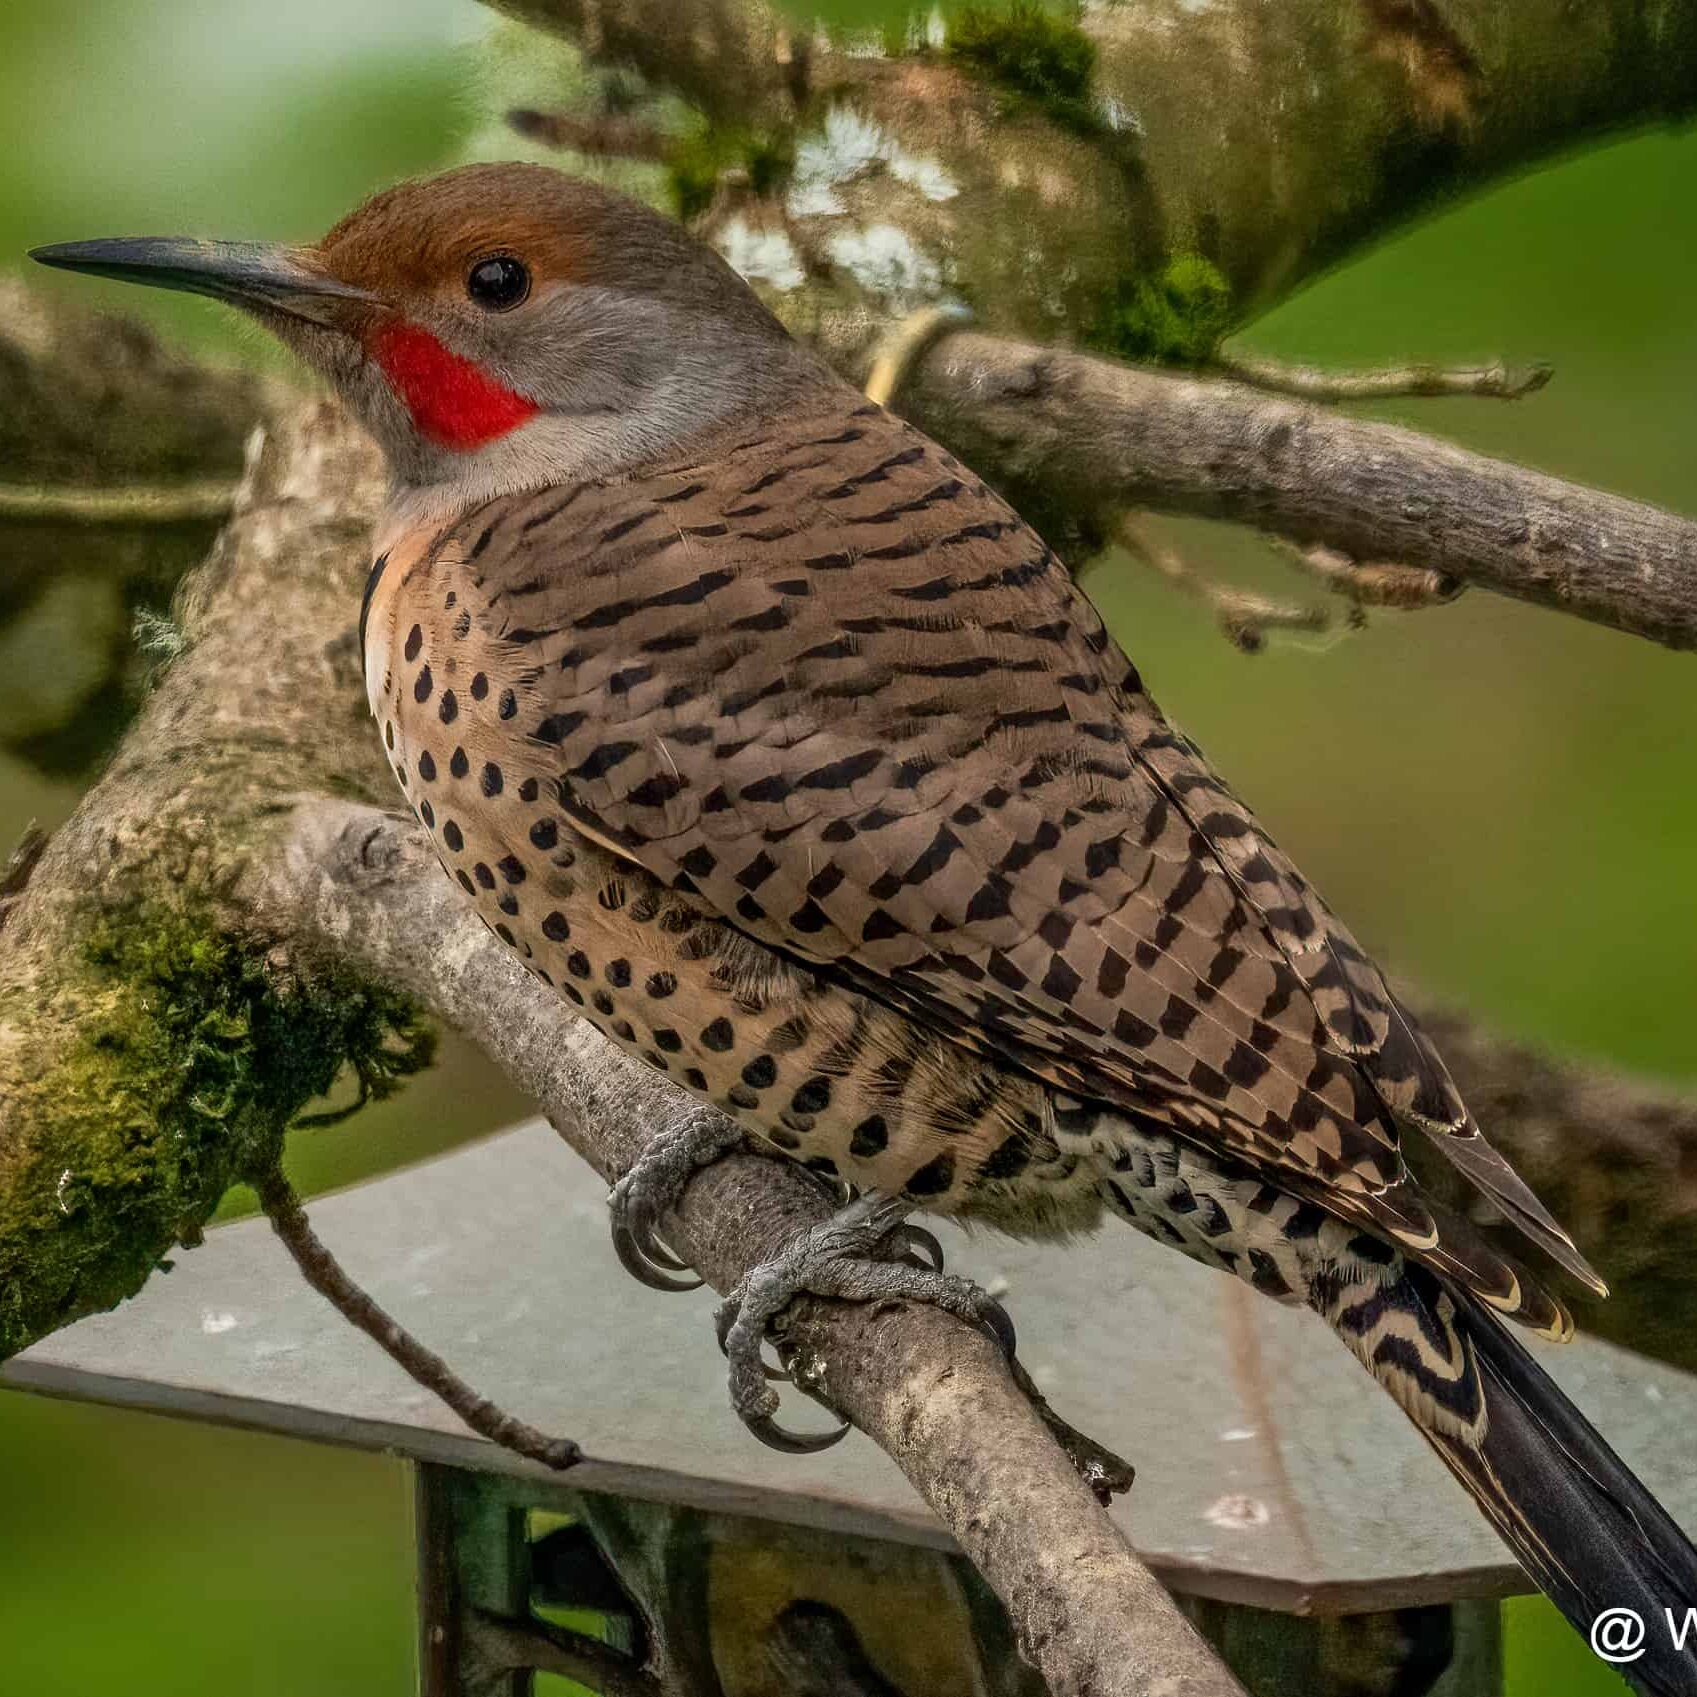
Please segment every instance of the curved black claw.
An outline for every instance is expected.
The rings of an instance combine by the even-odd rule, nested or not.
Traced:
[[[780,1401],[767,1380],[777,1377],[764,1362],[763,1347],[773,1322],[797,1295],[806,1293],[852,1301],[910,1301],[939,1307],[986,1330],[1012,1360],[1017,1347],[1012,1322],[1001,1305],[970,1281],[942,1272],[942,1250],[931,1233],[902,1223],[907,1204],[872,1193],[854,1199],[825,1222],[803,1234],[776,1258],[753,1269],[719,1308],[715,1328],[728,1362],[732,1405],[752,1434],[772,1447],[792,1453],[811,1453],[839,1442],[849,1428],[821,1434],[797,1434],[784,1429],[773,1419]],[[878,1258],[894,1249],[900,1259]]]
[[[615,1221],[610,1232],[615,1253],[626,1271],[649,1288],[668,1293],[683,1293],[701,1288],[705,1281],[696,1276],[682,1278],[674,1276],[672,1270],[686,1271],[685,1265],[674,1258],[649,1233],[636,1231]]]
[[[817,1433],[793,1432],[781,1426],[767,1414],[743,1413],[741,1417],[748,1430],[767,1447],[788,1454],[812,1454],[831,1448],[841,1441],[851,1429],[847,1421],[832,1431]]]
[[[893,1230],[891,1238],[902,1245],[905,1251],[937,1274],[944,1271],[944,1255],[940,1242],[930,1231],[910,1223],[904,1223]]]
[[[612,1244],[623,1267],[644,1285],[665,1292],[685,1292],[700,1288],[704,1281],[696,1277],[678,1278],[688,1268],[657,1236],[660,1223],[677,1202],[695,1172],[743,1144],[743,1134],[733,1121],[712,1109],[698,1108],[659,1132],[609,1194]]]

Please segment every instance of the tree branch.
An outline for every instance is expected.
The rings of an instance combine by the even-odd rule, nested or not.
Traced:
[[[1417,432],[1275,397],[1223,381],[1176,376],[1064,351],[958,332],[918,358],[896,405],[976,468],[1001,480],[1018,506],[1028,499],[1096,516],[1106,530],[1117,510],[1132,507],[1238,521],[1306,545],[1323,545],[1353,559],[1397,561],[1680,648],[1697,647],[1697,521],[1475,453]]]
[[[56,486],[0,484],[0,523],[59,523],[94,525],[173,524],[219,521],[230,513],[236,486],[233,480],[201,480],[170,484],[142,484],[95,488],[61,485]]]
[[[1325,608],[1309,604],[1275,601],[1251,591],[1218,582],[1195,569],[1175,550],[1150,535],[1146,527],[1129,518],[1122,522],[1116,537],[1124,548],[1176,589],[1210,607],[1225,638],[1245,653],[1257,653],[1263,648],[1269,631],[1282,630],[1318,634],[1327,630],[1330,620]]]
[[[1334,402],[1410,397],[1474,397],[1518,400],[1547,386],[1554,369],[1546,363],[1514,368],[1500,360],[1481,367],[1394,366],[1356,371],[1334,370],[1236,354],[1220,356],[1213,364],[1219,374],[1258,389],[1299,399]]]
[[[0,468],[17,484],[165,484],[222,473],[233,483],[242,465],[242,444],[266,404],[280,396],[280,384],[243,370],[216,366],[170,352],[137,320],[71,308],[45,289],[0,277],[0,409]]]
[[[974,1329],[930,1308],[886,1311],[814,1300],[798,1305],[788,1333],[796,1377],[890,1453],[1001,1597],[1055,1696],[1146,1693],[1158,1685],[1176,1695],[1238,1691],[1123,1539],[1016,1384],[998,1349]],[[472,1037],[530,1090],[573,1148],[610,1182],[627,1168],[677,1107],[674,1086],[619,1051],[536,984],[466,908],[417,831],[371,809],[328,803],[300,810],[269,900],[372,975],[403,985]],[[720,1161],[697,1177],[665,1236],[721,1293],[830,1211],[816,1184],[790,1165],[748,1154]]]

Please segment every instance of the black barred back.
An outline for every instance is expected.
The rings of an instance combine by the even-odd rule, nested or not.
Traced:
[[[948,1039],[1078,1096],[1111,1104],[1246,1160],[1423,1253],[1438,1237],[1397,1150],[1399,1119],[1483,1148],[1438,1063],[1357,946],[1186,741],[1167,725],[1059,561],[1011,510],[945,451],[875,407],[861,405],[729,440],[713,456],[615,484],[549,490],[475,510],[436,545],[471,590],[482,629],[511,658],[512,734],[538,758],[572,826],[737,928]],[[1486,1151],[1473,1176],[1502,1190]]]

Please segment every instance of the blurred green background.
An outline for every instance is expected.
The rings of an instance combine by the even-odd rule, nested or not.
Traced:
[[[1170,712],[1197,737],[1384,963],[1506,1031],[1674,1080],[1697,1073],[1689,1034],[1697,969],[1697,765],[1692,756],[1693,660],[1478,593],[1437,612],[1377,616],[1366,631],[1238,656],[1193,607],[1113,558],[1091,568],[1088,583]],[[412,1682],[409,1508],[402,1469],[379,1459],[0,1394],[0,1690],[42,1697],[402,1697]],[[473,123],[468,62],[489,16],[466,0],[8,0],[0,10],[0,101],[10,132],[0,176],[0,265],[16,267],[27,244],[89,235],[183,231],[292,238],[314,235],[378,183],[451,160]],[[1310,288],[1243,338],[1254,350],[1311,360],[1550,358],[1558,378],[1530,402],[1412,402],[1388,414],[1566,475],[1687,510],[1697,509],[1691,466],[1697,433],[1697,135],[1648,134],[1583,154],[1451,211]],[[452,1043],[435,1073],[346,1126],[299,1135],[291,1156],[297,1181],[317,1190],[420,1157],[519,1117],[525,1105],[483,1062]],[[1519,1697],[1623,1690],[1540,1602],[1511,1613],[1511,1690]],[[1296,589],[1251,539],[1196,523],[1171,530],[1198,562],[1248,583]],[[0,759],[0,840],[66,815],[76,791]],[[130,293],[110,304],[151,314],[181,336],[232,344],[242,334],[205,303]],[[889,10],[877,0],[835,0],[837,18]]]

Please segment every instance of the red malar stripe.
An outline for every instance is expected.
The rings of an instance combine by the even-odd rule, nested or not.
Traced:
[[[461,451],[474,450],[527,422],[541,410],[535,403],[491,378],[473,362],[449,350],[434,335],[418,326],[394,320],[380,325],[370,336],[369,351],[409,410],[418,429],[430,442]]]

